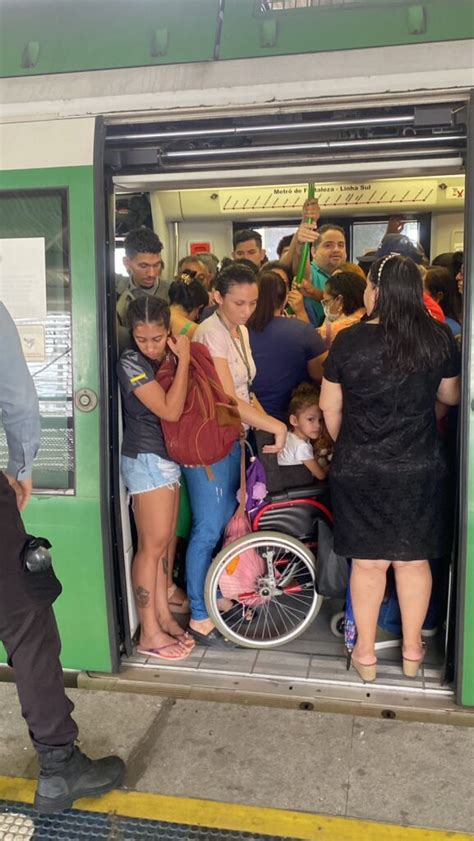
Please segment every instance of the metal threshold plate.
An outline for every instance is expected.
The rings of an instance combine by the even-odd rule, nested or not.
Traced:
[[[220,651],[196,647],[188,659],[180,664],[172,665],[138,655],[124,659],[119,674],[82,673],[78,679],[78,687],[165,695],[177,698],[313,710],[455,724],[474,725],[474,717],[469,710],[463,710],[455,704],[452,690],[441,685],[441,669],[425,664],[416,680],[403,679],[399,663],[381,659],[376,683],[363,684],[353,670],[347,671],[345,658],[278,651],[267,652],[246,650]]]
[[[296,687],[329,687],[357,689],[366,689],[368,685],[363,684],[353,669],[347,670],[345,658],[338,656],[325,656],[309,654],[298,654],[282,650],[270,651],[255,651],[248,649],[226,651],[196,647],[190,657],[176,664],[168,664],[156,659],[135,655],[123,661],[125,666],[157,671],[173,679],[186,676],[197,683],[204,677],[218,680],[233,679],[289,683]],[[400,664],[379,658],[377,681],[369,687],[409,695],[422,693],[452,697],[452,690],[441,685],[441,669],[424,663],[417,678],[409,681],[402,676]]]

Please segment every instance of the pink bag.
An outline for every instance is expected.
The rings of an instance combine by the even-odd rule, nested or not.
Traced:
[[[219,588],[224,598],[228,598],[245,605],[253,607],[264,603],[266,599],[257,593],[257,580],[266,573],[266,562],[255,549],[247,549],[240,553],[237,552],[222,574],[219,581]],[[252,532],[249,518],[245,510],[246,492],[245,449],[244,442],[241,441],[242,450],[241,457],[241,470],[240,505],[226,527],[223,544],[225,546]]]

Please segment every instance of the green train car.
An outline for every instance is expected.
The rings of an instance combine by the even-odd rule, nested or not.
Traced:
[[[389,215],[403,213],[429,255],[464,249],[463,394],[458,427],[458,483],[448,504],[455,508],[456,526],[445,607],[435,645],[436,655],[422,684],[410,688],[413,704],[427,697],[474,707],[474,397],[473,242],[474,102],[472,91],[473,10],[471,0],[392,0],[144,0],[103,2],[99,0],[3,0],[0,71],[2,126],[0,196],[2,268],[0,294],[16,319],[41,402],[42,446],[34,474],[36,492],[25,516],[28,530],[49,537],[64,591],[55,607],[63,642],[63,667],[74,670],[112,673],[133,660],[132,639],[136,624],[130,586],[130,563],[133,552],[129,512],[118,469],[121,423],[116,376],[116,280],[124,234],[134,219],[154,226],[163,242],[167,277],[172,277],[177,260],[192,246],[206,241],[221,258],[230,252],[234,224],[261,228],[271,253],[275,237],[296,226],[308,181],[315,182],[324,218],[344,225],[352,257],[379,237]],[[343,647],[322,630],[284,654],[286,663],[308,651],[314,655],[312,684],[366,692],[339,675]],[[407,693],[405,684],[390,676],[373,691]],[[252,671],[256,681],[269,679],[264,668]],[[184,683],[187,672],[178,665],[171,667]],[[0,464],[4,464],[5,440],[0,438]]]

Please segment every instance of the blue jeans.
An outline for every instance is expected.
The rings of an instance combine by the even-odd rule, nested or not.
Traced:
[[[214,476],[214,480],[208,478],[204,467],[182,468],[188,488],[192,514],[192,528],[186,556],[187,593],[190,601],[192,619],[203,620],[208,618],[204,597],[204,589],[205,579],[217,545],[221,539],[226,525],[237,508],[236,494],[240,484],[240,442],[236,443],[228,456],[211,466]]]
[[[394,588],[390,593],[387,601],[382,602],[378,620],[378,625],[388,632],[397,636],[402,634],[402,626],[401,615],[396,591]],[[435,628],[439,622],[439,588],[438,584],[439,576],[439,560],[429,560],[433,578],[433,585],[427,615],[423,624],[423,628],[427,630]]]

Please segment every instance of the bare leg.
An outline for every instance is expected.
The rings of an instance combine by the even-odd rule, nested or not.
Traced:
[[[178,540],[178,536],[174,534],[170,541],[168,549],[168,599],[171,612],[174,613],[189,614],[189,601],[186,594],[183,589],[179,587],[174,583],[173,576],[173,572],[176,556]]]
[[[155,603],[157,620],[162,628],[169,634],[175,636],[182,636],[183,632],[182,628],[172,615],[170,609],[168,599],[168,588],[171,563],[168,559],[171,557],[169,548],[173,545],[179,509],[179,489],[177,485],[174,494],[174,501],[166,546],[160,558],[156,571]]]
[[[421,632],[422,626],[427,614],[432,586],[431,570],[427,559],[407,562],[393,562],[396,586],[402,619],[403,639],[403,656],[410,660],[417,660],[422,657],[423,651]]]
[[[172,536],[168,545],[168,566],[167,585],[168,589],[172,587],[173,583],[173,570],[176,553],[178,538],[175,532]],[[179,502],[178,505],[179,508]]]
[[[386,586],[386,574],[391,562],[383,560],[374,560],[354,559],[352,563],[352,572],[350,582],[351,595],[355,621],[358,634],[356,645],[353,654],[355,660],[364,665],[370,665],[376,663],[375,644],[378,617]]]
[[[176,490],[165,487],[140,494],[134,494],[133,507],[138,536],[138,549],[133,562],[132,575],[134,590],[140,622],[140,647],[150,649],[175,644],[175,649],[167,649],[166,656],[182,656],[183,647],[163,629],[156,617],[156,600],[157,570],[165,556],[170,534],[170,527],[173,522]],[[164,580],[166,588],[166,575]]]

